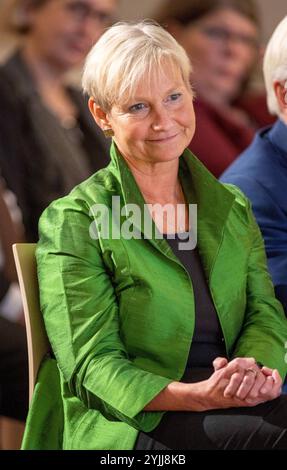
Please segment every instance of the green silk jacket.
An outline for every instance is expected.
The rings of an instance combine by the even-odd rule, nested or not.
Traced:
[[[165,240],[130,238],[91,237],[93,224],[98,224],[98,216],[91,208],[96,204],[103,204],[111,211],[112,196],[120,196],[121,204],[133,203],[142,208],[144,201],[133,177],[124,160],[112,144],[111,151],[111,164],[78,186],[67,196],[52,203],[42,216],[40,223],[40,239],[37,249],[37,258],[41,305],[47,331],[55,358],[46,359],[41,367],[28,418],[23,445],[23,449],[132,449],[139,430],[150,431],[160,422],[163,412],[143,412],[144,406],[172,381],[181,379],[185,368],[194,329],[194,297],[190,277]],[[267,270],[263,242],[248,201],[237,188],[219,183],[187,149],[181,157],[179,173],[187,201],[198,205],[198,247],[224,336],[227,357],[250,356],[272,368],[277,368],[283,379],[287,368],[284,349],[287,338],[287,323],[280,303],[275,299],[272,284]]]

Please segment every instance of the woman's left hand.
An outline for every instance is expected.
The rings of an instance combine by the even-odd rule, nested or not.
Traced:
[[[264,402],[277,398],[281,394],[282,388],[282,381],[281,377],[279,373],[276,369],[271,369],[265,366],[260,369],[260,373],[257,381],[257,375],[253,386],[247,395],[245,399],[249,405],[251,404],[259,399]],[[262,381],[262,376],[263,378],[263,384]]]

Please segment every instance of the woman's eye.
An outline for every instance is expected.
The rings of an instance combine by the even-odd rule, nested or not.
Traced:
[[[137,103],[129,107],[129,112],[134,113],[145,110],[147,109],[147,105],[143,103]]]
[[[170,95],[169,94],[168,101],[175,101],[179,100],[179,98],[183,95],[180,93],[174,93]]]

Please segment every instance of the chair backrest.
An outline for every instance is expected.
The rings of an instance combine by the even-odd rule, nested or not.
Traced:
[[[13,251],[19,282],[23,304],[26,328],[28,349],[29,377],[29,401],[31,401],[38,371],[41,362],[44,356],[51,350],[48,338],[45,329],[43,318],[40,309],[39,296],[35,252],[36,244],[26,243],[18,243],[13,245]]]

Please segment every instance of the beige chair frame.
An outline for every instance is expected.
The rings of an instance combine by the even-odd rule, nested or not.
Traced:
[[[27,339],[28,349],[29,379],[29,402],[31,402],[32,397],[40,364],[44,356],[51,350],[40,308],[36,261],[35,254],[36,244],[28,243],[17,243],[13,245],[13,251],[17,272],[20,288],[23,305],[25,319]]]

